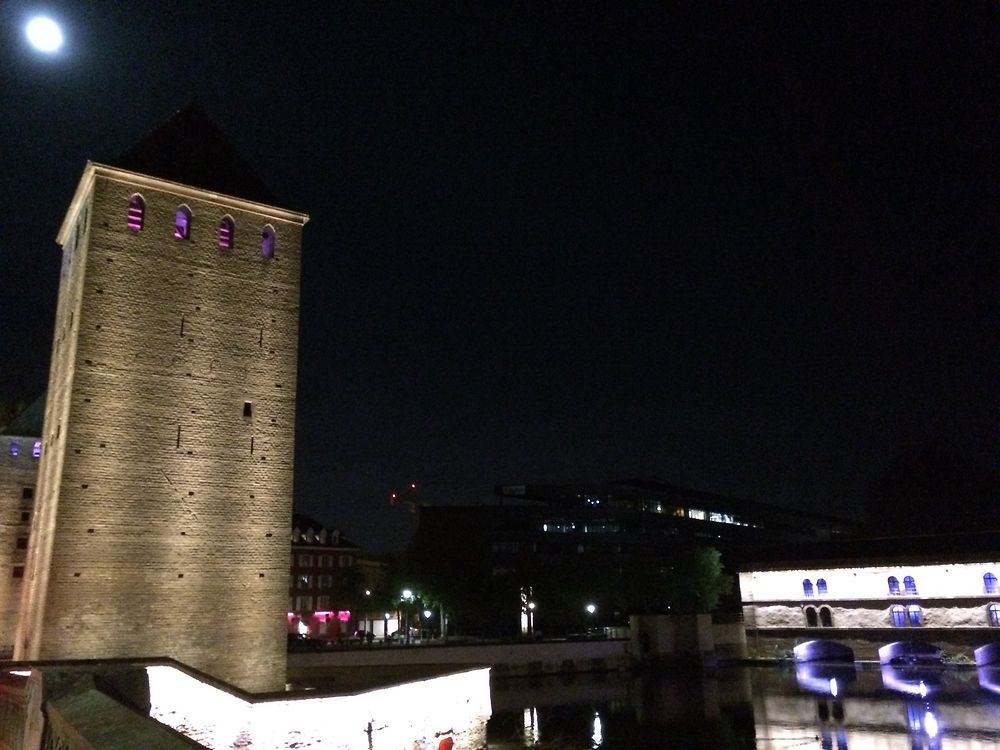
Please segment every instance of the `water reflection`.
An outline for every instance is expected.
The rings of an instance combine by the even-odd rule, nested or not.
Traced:
[[[751,748],[773,750],[788,748],[919,750],[983,750],[1000,746],[1000,670],[993,668],[970,669],[814,663],[804,666],[726,668],[710,674],[674,670],[657,674],[558,677],[495,681],[492,694],[493,714],[487,728],[488,747],[503,750],[528,747],[562,750],[616,750],[620,748]]]

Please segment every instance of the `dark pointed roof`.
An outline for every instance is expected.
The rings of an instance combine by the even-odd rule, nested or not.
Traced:
[[[241,157],[222,132],[208,117],[198,104],[190,104],[176,113],[111,164],[123,169],[273,206],[282,205],[245,160]]]
[[[22,411],[5,426],[0,425],[0,433],[25,437],[38,437],[42,435],[46,400],[46,394],[44,393]]]

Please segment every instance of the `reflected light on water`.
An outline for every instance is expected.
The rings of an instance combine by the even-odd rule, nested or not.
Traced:
[[[932,739],[937,737],[939,730],[939,726],[937,718],[931,711],[927,711],[924,717],[924,729],[928,737]]]
[[[523,719],[523,726],[525,741],[529,744],[538,744],[540,741],[540,730],[538,722],[538,713],[536,707],[524,708]]]
[[[595,712],[593,723],[593,729],[592,740],[593,748],[599,748],[603,743],[603,730],[601,718],[599,714]]]

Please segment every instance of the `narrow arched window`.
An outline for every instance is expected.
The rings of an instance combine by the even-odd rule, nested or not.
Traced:
[[[814,595],[814,591],[812,581],[809,579],[804,579],[802,582],[804,596],[808,597],[812,597]]]
[[[175,216],[175,228],[174,235],[176,239],[186,240],[190,239],[191,225],[191,210],[185,206],[181,206],[177,208]]]
[[[827,594],[827,581],[823,578],[819,578],[816,582],[817,593],[820,595],[824,595]]]
[[[998,579],[992,572],[988,572],[983,576],[985,591],[988,594],[994,594],[998,593]]]
[[[832,610],[828,607],[822,607],[819,611],[819,615],[820,623],[823,627],[832,627]]]
[[[270,225],[265,225],[261,234],[261,255],[265,258],[269,259],[273,257],[275,249],[275,229]]]
[[[818,624],[818,619],[816,609],[813,607],[806,607],[805,611],[807,622],[808,627],[816,627]]]
[[[220,248],[226,250],[232,249],[234,237],[234,222],[231,217],[225,216],[221,221],[219,227],[219,233],[218,240]]]
[[[905,608],[900,605],[893,605],[890,609],[890,613],[893,625],[897,627],[905,626],[906,622],[905,615]]]
[[[992,603],[987,606],[988,622],[991,627],[1000,627],[1000,604]]]
[[[127,212],[127,225],[130,230],[137,232],[143,229],[145,206],[143,198],[137,194],[133,194],[129,200]]]
[[[907,608],[907,612],[909,620],[911,626],[918,627],[922,625],[922,613],[921,608],[917,605],[909,605]]]
[[[888,576],[888,587],[890,595],[898,595],[900,592],[899,580],[894,576]]]
[[[906,576],[903,581],[905,593],[909,595],[917,595],[917,589],[914,577],[910,576]]]
[[[32,455],[34,458],[38,458],[41,456],[42,448],[42,441],[35,441],[33,447]]]

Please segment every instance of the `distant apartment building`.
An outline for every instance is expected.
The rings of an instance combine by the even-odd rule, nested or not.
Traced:
[[[798,643],[817,638],[836,640],[852,647],[859,658],[872,658],[879,646],[898,640],[922,640],[970,657],[975,647],[1000,640],[1000,532],[987,532],[918,537],[850,540],[774,550],[742,568],[739,579],[748,648],[763,657],[787,652]]]
[[[18,616],[20,611],[31,522],[34,509],[38,466],[42,451],[41,430],[41,402],[31,407],[0,431],[0,562],[0,656],[9,657],[13,654]]]
[[[604,556],[611,560],[631,555],[666,554],[682,543],[704,544],[722,549],[729,560],[736,561],[759,545],[836,538],[859,532],[861,525],[838,518],[790,510],[758,502],[745,501],[650,480],[627,480],[597,484],[535,485],[498,485],[495,490],[501,501],[494,505],[440,506],[422,505],[415,544],[425,544],[432,540],[451,539],[491,558],[491,569],[496,576],[511,572],[529,561],[547,562],[587,553]]]
[[[359,607],[364,601],[365,582],[359,560],[360,548],[342,535],[338,529],[331,529],[306,515],[294,514],[291,535],[291,560],[288,603],[288,632],[324,640],[336,640],[354,632]]]

